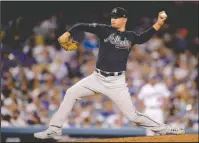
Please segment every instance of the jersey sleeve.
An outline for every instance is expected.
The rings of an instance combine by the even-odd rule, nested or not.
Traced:
[[[140,90],[140,92],[138,94],[138,98],[139,100],[143,100],[145,96],[146,92],[144,91],[146,91],[146,87],[144,85]]]
[[[134,38],[133,43],[136,44],[142,44],[148,41],[157,31],[152,27],[148,29],[147,30],[140,34],[135,33],[137,32],[132,31],[133,37],[134,37],[133,40]]]
[[[103,31],[102,30],[107,27],[109,27],[105,24],[91,23],[80,23],[76,24],[71,28],[67,31],[73,36],[76,34],[81,31],[84,32],[89,32],[94,34],[98,36],[99,36],[101,35]]]
[[[170,96],[171,94],[170,90],[164,85],[161,89],[162,92],[164,97],[166,98]]]
[[[165,84],[158,84],[157,88],[158,92],[160,92],[163,97],[167,98],[171,95],[171,91],[169,90]]]

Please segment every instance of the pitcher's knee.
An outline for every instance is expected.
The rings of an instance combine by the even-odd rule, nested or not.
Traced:
[[[68,99],[72,100],[75,100],[76,96],[75,98],[76,93],[75,95],[75,90],[73,88],[69,88],[69,90],[68,88],[65,94],[64,100],[70,100]]]
[[[71,87],[67,89],[66,94],[67,95],[74,95],[75,94],[75,90]]]

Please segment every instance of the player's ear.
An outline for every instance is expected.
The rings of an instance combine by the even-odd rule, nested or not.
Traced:
[[[126,23],[127,22],[127,18],[123,18],[123,22]]]

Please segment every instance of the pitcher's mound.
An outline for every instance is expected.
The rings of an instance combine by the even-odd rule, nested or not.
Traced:
[[[117,138],[101,139],[94,139],[82,140],[78,140],[81,142],[198,142],[199,140],[199,135],[197,134],[186,134],[184,135],[171,135],[161,136],[145,137],[133,137]]]

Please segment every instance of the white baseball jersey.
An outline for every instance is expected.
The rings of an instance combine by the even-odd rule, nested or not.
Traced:
[[[157,107],[157,108],[161,106],[163,103],[163,99],[162,101],[163,96],[165,98],[169,97],[171,93],[164,83],[158,83],[154,85],[152,85],[148,83],[149,84],[144,85],[141,89],[139,94],[138,95],[138,99],[143,100],[143,102],[146,108],[149,107],[149,108],[152,107]]]

